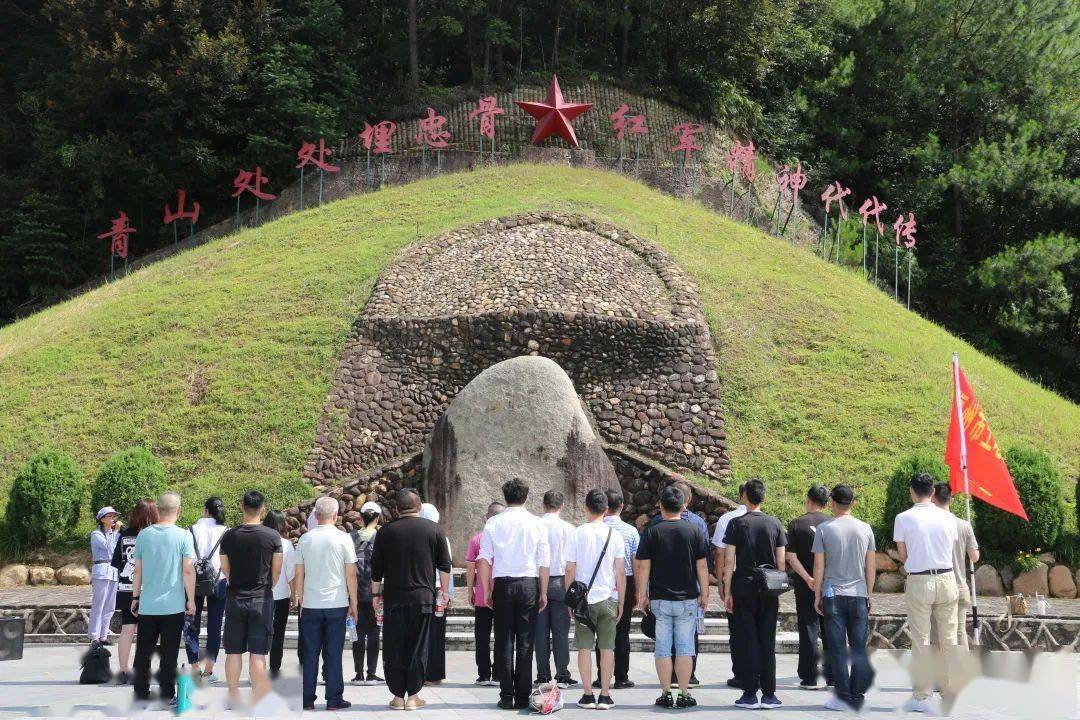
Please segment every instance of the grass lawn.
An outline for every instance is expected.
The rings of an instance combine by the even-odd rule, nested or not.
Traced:
[[[770,484],[772,509],[785,518],[797,513],[809,482],[853,482],[861,496],[860,514],[872,521],[881,515],[885,478],[903,454],[916,449],[942,450],[951,405],[950,352],[957,350],[1001,445],[1029,444],[1051,453],[1067,482],[1062,495],[1073,503],[1072,482],[1080,470],[1080,407],[1032,383],[876,291],[855,272],[827,264],[807,252],[697,206],[656,192],[610,173],[547,166],[522,165],[447,176],[340,201],[233,235],[153,265],[122,280],[0,329],[0,506],[17,467],[43,447],[72,453],[89,477],[114,450],[141,443],[153,449],[188,502],[185,517],[193,518],[206,495],[221,494],[233,509],[243,489],[262,488],[279,508],[311,495],[299,476],[346,335],[380,270],[418,234],[427,235],[485,219],[543,208],[579,212],[615,223],[662,245],[697,280],[716,339],[736,482],[758,474]]]

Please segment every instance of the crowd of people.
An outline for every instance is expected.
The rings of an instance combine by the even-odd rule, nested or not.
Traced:
[[[525,508],[531,488],[517,477],[502,486],[503,499],[489,504],[481,530],[469,539],[465,563],[466,595],[474,610],[476,685],[498,686],[499,709],[527,709],[535,689],[583,687],[578,707],[603,710],[615,707],[614,691],[630,688],[631,616],[642,612],[642,630],[653,638],[659,708],[693,708],[697,653],[715,576],[719,603],[727,615],[733,676],[726,683],[741,692],[734,704],[741,708],[778,709],[775,648],[779,600],[790,576],[798,621],[800,686],[807,689],[834,688],[827,709],[859,711],[875,676],[866,650],[876,568],[876,547],[872,528],[852,514],[856,495],[847,484],[809,487],[805,513],[786,525],[764,511],[765,482],[753,478],[739,487],[739,506],[719,518],[710,536],[704,519],[689,510],[693,490],[680,481],[661,489],[658,512],[641,531],[622,520],[623,491],[591,489],[580,509],[586,520],[576,527],[562,518],[566,498],[555,489],[544,493],[540,517]],[[223,646],[229,703],[240,706],[239,682],[246,653],[253,704],[267,695],[281,670],[285,629],[291,608],[299,611],[298,659],[302,669],[303,707],[314,709],[321,668],[327,710],[347,709],[343,664],[346,637],[350,638],[356,685],[387,685],[394,709],[423,709],[423,688],[445,679],[446,613],[454,598],[451,548],[434,506],[423,502],[417,490],[405,487],[394,494],[394,519],[373,501],[362,504],[358,526],[351,534],[338,529],[339,502],[328,495],[315,501],[306,531],[295,545],[287,538],[284,515],[267,509],[262,494],[253,490],[242,497],[242,523],[227,527],[224,502],[216,496],[205,501],[202,518],[186,530],[177,526],[181,498],[171,491],[137,504],[123,527],[114,508],[101,508],[93,538],[93,597],[89,633],[93,642],[107,642],[113,611],[121,612],[118,683],[133,683],[136,700],[149,700],[151,656],[159,650],[160,698],[173,701],[181,643],[192,672],[204,682],[216,682],[215,663]],[[979,559],[972,526],[949,512],[950,487],[919,473],[910,480],[911,507],[895,519],[893,538],[907,573],[906,600],[913,655],[913,692],[904,709],[925,712],[933,686],[950,692],[950,664],[932,660],[932,644],[942,653],[967,644],[967,565]],[[571,676],[571,627],[579,680]],[[381,647],[383,677],[376,675]]]

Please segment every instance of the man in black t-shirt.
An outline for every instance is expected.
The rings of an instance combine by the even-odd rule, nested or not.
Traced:
[[[725,571],[725,593],[729,607],[739,628],[736,637],[740,647],[740,664],[743,676],[738,679],[744,694],[734,703],[737,707],[772,709],[783,705],[776,696],[775,639],[779,597],[759,593],[753,586],[753,571],[763,565],[785,570],[785,546],[787,542],[783,527],[778,519],[759,510],[765,496],[765,483],[759,479],[750,479],[744,486],[747,511],[745,515],[732,519],[727,527],[723,541],[726,546]],[[759,689],[763,692],[760,702],[757,694]]]
[[[226,676],[230,701],[238,701],[238,687],[244,652],[249,653],[249,674],[252,690],[252,706],[271,690],[266,667],[266,656],[271,646],[274,612],[273,589],[282,568],[282,548],[280,534],[261,524],[265,509],[263,493],[249,490],[243,497],[243,524],[227,530],[222,537],[220,546],[221,570],[228,580],[223,641],[226,657]]]
[[[694,642],[698,615],[707,608],[709,589],[707,557],[709,552],[706,534],[680,517],[685,501],[682,491],[673,485],[663,489],[660,496],[662,521],[646,528],[638,547],[637,556],[640,564],[635,574],[639,609],[650,607],[656,618],[655,661],[662,694],[656,701],[657,706],[688,708],[697,705],[689,690],[695,647]],[[680,687],[679,700],[674,702],[670,692],[673,670]]]
[[[371,569],[373,604],[377,612],[384,607],[383,638],[383,665],[387,685],[393,696],[390,707],[401,710],[419,710],[427,704],[419,697],[426,677],[430,626],[439,592],[448,597],[451,567],[448,542],[440,525],[420,517],[421,503],[418,493],[410,487],[397,491],[395,498],[398,518],[381,529],[377,535],[371,559]],[[436,568],[439,572],[439,590],[435,586]]]
[[[797,673],[800,678],[800,686],[807,689],[818,689],[819,662],[823,661],[823,670],[827,683],[832,684],[822,630],[822,618],[814,607],[813,555],[812,548],[817,527],[833,517],[823,511],[830,495],[828,489],[822,485],[813,485],[808,489],[805,505],[807,512],[789,522],[787,533],[786,561],[792,576],[792,586],[795,596],[799,638],[799,657]],[[819,637],[822,642],[822,655],[818,650]]]

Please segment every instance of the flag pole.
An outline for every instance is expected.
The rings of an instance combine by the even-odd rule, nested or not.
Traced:
[[[960,386],[960,374],[958,353],[953,352],[954,404],[956,411],[960,443],[960,462],[963,475],[966,516],[967,522],[971,524],[970,484],[967,459],[966,436],[964,425],[962,400]],[[981,632],[975,583],[974,565],[965,553],[965,561],[972,604],[972,616],[973,632],[976,645],[981,645]],[[966,633],[966,628],[960,629]]]

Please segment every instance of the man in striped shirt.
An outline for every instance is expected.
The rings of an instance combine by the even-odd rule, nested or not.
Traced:
[[[618,599],[622,607],[622,614],[616,628],[616,636],[614,658],[614,678],[613,689],[623,689],[635,687],[635,683],[629,679],[630,637],[630,629],[636,595],[634,583],[635,558],[640,540],[640,536],[636,528],[621,519],[621,513],[624,506],[624,497],[621,489],[607,489],[606,493],[607,499],[607,513],[604,519],[605,524],[610,525],[622,538],[626,554],[624,559],[626,580],[624,596]],[[599,652],[597,652],[597,666],[599,669]]]

